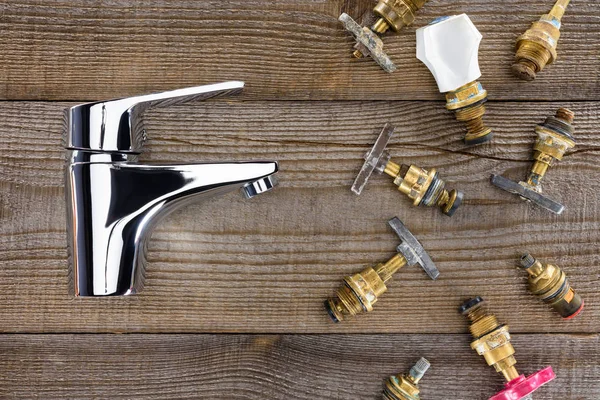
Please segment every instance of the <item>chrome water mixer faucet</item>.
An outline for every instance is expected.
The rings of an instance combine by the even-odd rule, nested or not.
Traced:
[[[202,163],[182,165],[147,165],[136,162],[146,138],[141,116],[149,108],[162,107],[237,93],[243,89],[244,83],[233,81],[129,98],[78,105],[69,109],[66,136],[66,193],[69,255],[73,276],[75,296],[129,295],[140,291],[143,285],[146,245],[155,225],[168,213],[193,201],[225,193],[240,188],[248,199],[271,189],[275,184],[274,175],[279,169],[275,161]]]

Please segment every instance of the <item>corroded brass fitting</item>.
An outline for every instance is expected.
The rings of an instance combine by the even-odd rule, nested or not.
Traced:
[[[557,214],[563,213],[564,206],[542,195],[542,181],[548,169],[557,161],[561,160],[567,150],[575,147],[573,120],[574,122],[574,114],[571,110],[564,108],[559,108],[555,115],[547,118],[545,122],[536,126],[535,131],[538,137],[534,145],[534,163],[526,181],[517,183],[498,175],[492,175],[492,183],[502,189],[519,195],[526,200],[532,201],[541,206]]]
[[[410,370],[407,375],[402,375],[392,376],[386,381],[383,396],[383,400],[419,400],[420,389],[417,385],[431,365],[425,358],[421,358]]]
[[[438,206],[445,215],[452,216],[461,204],[464,197],[463,193],[454,189],[448,191],[445,187],[445,182],[439,178],[438,172],[434,168],[427,170],[414,165],[398,164],[390,160],[390,154],[385,150],[395,128],[390,124],[386,124],[382,130],[371,150],[365,156],[365,162],[354,182],[351,190],[359,196],[373,172],[385,173],[394,179],[394,184],[398,186],[398,190],[410,198],[415,206]]]
[[[344,285],[338,289],[335,296],[326,300],[325,305],[327,311],[334,322],[340,322],[349,316],[354,316],[362,312],[372,312],[373,306],[381,295],[387,291],[386,283],[390,280],[393,274],[406,265],[406,260],[401,254],[397,254],[385,263],[381,263],[374,267],[369,267],[359,273],[344,278]]]
[[[449,191],[445,188],[445,182],[439,178],[438,173],[435,168],[428,170],[412,165],[409,166],[405,164],[400,165],[388,160],[383,171],[394,179],[394,184],[398,186],[398,190],[406,195],[412,200],[414,206],[438,206],[445,215],[452,216],[461,204],[464,196],[462,192],[453,189]]]
[[[560,36],[561,20],[565,12],[570,0],[558,0],[555,4],[550,13],[542,16],[539,21],[533,23],[530,29],[518,38],[516,45],[516,58],[512,68],[516,76],[524,80],[531,81],[535,79],[537,73],[544,69],[545,66],[554,62],[557,57],[556,47]]]
[[[486,126],[482,118],[486,112],[485,105],[487,101],[487,92],[478,81],[473,81],[453,91],[446,93],[446,108],[454,113],[457,120],[466,123],[467,131],[464,138],[465,144],[472,145],[483,143],[493,139],[493,134],[492,129]]]
[[[561,161],[566,151],[574,147],[575,143],[573,136],[574,130],[573,126],[574,114],[571,110],[564,108],[559,108],[555,115],[547,118],[545,122],[536,126],[535,131],[538,137],[534,145],[534,153],[533,157],[535,161],[533,165],[527,180],[524,184],[533,190],[541,193],[541,182],[548,168],[551,167],[556,160]]]
[[[344,13],[340,15],[339,19],[347,30],[352,33],[356,40],[355,49],[352,54],[356,58],[366,57],[370,56],[387,72],[391,72],[395,71],[396,67],[383,50],[383,43],[380,36],[390,29],[398,33],[405,26],[411,25],[414,21],[416,12],[429,0],[380,0],[373,10],[373,15],[370,15],[372,21],[375,16],[377,19],[370,27],[362,26],[352,19],[348,14]],[[363,21],[370,18],[363,17]]]
[[[496,317],[488,311],[484,300],[478,296],[463,303],[459,310],[470,322],[469,330],[474,339],[471,344],[471,348],[484,358],[489,366],[493,366],[497,372],[501,373],[507,382],[504,389],[489,399],[492,400],[510,400],[531,399],[530,394],[546,383],[554,379],[555,375],[550,366],[527,377],[519,374],[515,366],[517,362],[514,356],[515,350],[510,342],[511,338],[508,326],[499,323]]]
[[[527,271],[529,278],[529,290],[549,305],[565,319],[571,319],[578,315],[584,308],[584,303],[579,294],[572,289],[565,273],[559,267],[549,264],[543,264],[537,260],[530,254],[524,254],[520,260],[520,266]]]
[[[475,340],[471,344],[471,348],[484,357],[488,365],[493,366],[497,372],[501,373],[508,382],[520,376],[515,367],[516,361],[514,355],[515,351],[510,341],[510,335],[508,326],[499,323],[496,317],[487,310],[484,300],[479,296],[465,302],[459,310],[470,322],[469,330]]]
[[[325,301],[325,307],[332,320],[337,323],[342,321],[348,317],[364,312],[370,312],[381,295],[387,291],[386,284],[396,272],[406,265],[418,265],[422,267],[432,280],[439,276],[439,271],[420,243],[398,218],[392,218],[388,223],[401,240],[401,244],[397,247],[397,254],[387,261],[376,266],[367,268],[361,272],[345,278],[343,286],[337,290],[336,295]]]
[[[416,13],[419,9],[423,7],[428,0],[380,0],[372,12],[380,18],[372,25],[371,30],[380,34],[385,33],[389,28],[398,33],[403,27],[411,25],[414,22]]]

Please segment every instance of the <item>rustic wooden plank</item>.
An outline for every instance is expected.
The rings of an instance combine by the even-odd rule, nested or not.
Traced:
[[[122,0],[14,0],[0,5],[0,52],[2,59],[0,70],[0,98],[40,100],[103,99],[233,79],[247,81],[246,99],[370,99],[391,100],[441,99],[430,73],[415,57],[415,30],[441,15],[468,13],[484,35],[481,51],[482,81],[493,99],[579,99],[598,100],[600,68],[600,4],[594,0],[573,2],[564,19],[558,62],[542,73],[534,83],[522,83],[510,74],[515,39],[551,7],[551,1],[545,0],[491,2],[487,0],[474,0],[466,2],[431,0],[419,15],[414,26],[407,28],[402,34],[385,37],[386,48],[399,67],[399,71],[389,76],[370,60],[354,60],[349,57],[352,41],[336,20],[341,11],[346,11],[357,17],[372,6],[373,0],[306,0],[292,1],[248,0],[206,1]]]
[[[597,142],[600,102],[561,103],[575,110],[578,146],[547,177],[547,193],[568,205],[563,216],[553,216],[489,185],[490,173],[503,173],[517,179],[525,176],[534,136],[533,127],[560,104],[492,102],[489,107],[489,124],[497,128],[494,143],[470,149],[461,144],[462,128],[438,102],[229,102],[222,101],[154,111],[146,116],[150,152],[142,157],[147,162],[190,162],[232,159],[278,159],[281,163],[281,185],[274,191],[249,202],[234,193],[180,210],[162,222],[151,240],[145,290],[138,297],[76,300],[69,297],[62,181],[63,151],[61,146],[62,110],[67,103],[0,102],[0,303],[1,332],[276,332],[390,332],[427,333],[464,332],[467,326],[455,310],[463,298],[478,293],[488,298],[500,317],[510,323],[514,332],[599,332],[600,294],[598,293],[600,225],[600,154]],[[441,270],[441,278],[433,283],[417,268],[402,270],[373,313],[342,325],[331,325],[322,309],[322,301],[334,291],[344,276],[392,255],[397,241],[384,222],[397,214],[422,241]],[[388,120],[400,127],[391,147],[392,155],[408,163],[437,167],[450,183],[467,193],[466,205],[451,219],[432,209],[414,209],[384,177],[375,177],[361,197],[354,196],[348,188],[378,130]],[[566,324],[526,292],[525,275],[514,267],[516,256],[525,249],[564,268],[588,304],[586,312]]]
[[[502,387],[502,378],[469,348],[470,337],[466,335],[324,335],[317,336],[227,335],[5,335],[0,342],[0,396],[4,399],[32,399],[99,398],[124,399],[213,399],[217,398],[256,399],[379,399],[384,380],[390,375],[405,372],[420,356],[426,356],[433,366],[421,382],[422,398],[444,400],[450,398],[476,400],[488,398]],[[513,336],[520,373],[531,373],[551,364],[558,378],[535,393],[535,400],[556,399],[574,400],[597,399],[600,395],[599,343],[598,335],[547,335],[529,334]]]

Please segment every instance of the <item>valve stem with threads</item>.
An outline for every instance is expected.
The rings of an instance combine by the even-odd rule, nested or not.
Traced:
[[[520,266],[528,273],[529,279],[529,288],[532,294],[536,295],[545,303],[549,305],[564,319],[571,319],[578,315],[584,308],[584,303],[579,294],[573,290],[565,274],[559,267],[549,264],[543,264],[537,260],[530,254],[524,254],[520,260]]]
[[[419,381],[420,381],[430,367],[430,363],[425,358],[421,358],[410,370],[407,375],[402,375],[392,376],[386,381],[383,396],[383,400],[420,400],[420,390],[418,386]]]
[[[557,161],[561,161],[566,151],[575,146],[574,131],[573,123],[575,114],[571,110],[564,108],[559,108],[554,116],[549,116],[543,123],[536,126],[535,131],[538,137],[534,145],[534,162],[526,181],[516,182],[510,180],[499,175],[492,175],[492,183],[503,190],[520,195],[524,199],[535,203],[557,214],[563,213],[564,206],[542,194],[542,181],[548,169]]]
[[[370,28],[367,26],[362,26],[355,21],[346,13],[341,14],[339,19],[344,25],[347,30],[352,33],[356,40],[355,49],[352,54],[354,58],[371,57],[387,72],[392,72],[397,68],[383,50],[383,43],[380,37],[390,29],[397,33],[404,27],[410,25],[414,22],[416,12],[425,5],[428,0],[379,0],[378,4],[374,7],[373,13],[367,13],[362,17],[363,23],[371,21],[375,18],[377,18]]]
[[[464,197],[463,193],[455,189],[447,190],[445,181],[441,179],[435,168],[427,170],[414,165],[398,164],[390,160],[390,156],[386,149],[388,143],[395,129],[391,124],[386,124],[382,130],[371,150],[365,156],[365,161],[351,188],[354,193],[360,195],[374,171],[380,174],[384,173],[393,178],[398,189],[412,200],[414,206],[439,207],[445,215],[452,216],[461,204]]]
[[[470,19],[466,14],[439,18],[426,26],[417,30],[417,58],[423,62],[431,72],[436,81],[440,93],[445,93],[446,101],[446,109],[454,113],[456,119],[466,124],[467,132],[463,138],[466,145],[477,145],[491,140],[493,136],[493,130],[484,124],[483,117],[486,111],[487,92],[478,80],[481,76],[478,59],[478,51],[482,36]]]
[[[510,341],[511,337],[507,325],[500,324],[494,314],[488,311],[484,301],[480,296],[465,301],[459,310],[470,322],[469,330],[474,339],[470,347],[484,357],[488,365],[493,366],[497,372],[502,373],[506,381],[505,389],[492,396],[489,400],[514,400],[531,399],[531,394],[540,387],[555,378],[552,367],[545,368],[527,377],[519,374],[515,366],[517,362],[514,356],[515,351]]]
[[[534,22],[531,27],[522,35],[517,40],[515,62],[512,67],[514,74],[521,79],[531,81],[535,79],[538,72],[542,71],[546,66],[554,62],[557,58],[557,53],[556,49],[560,36],[561,20],[565,12],[570,0],[558,0],[550,12],[542,16],[539,21]]]
[[[346,277],[343,284],[337,291],[335,295],[325,301],[325,307],[331,319],[337,323],[342,321],[348,317],[364,312],[370,312],[380,296],[387,291],[386,283],[390,281],[393,275],[406,265],[418,265],[422,267],[432,280],[439,276],[439,271],[422,246],[419,242],[398,218],[392,218],[388,223],[402,241],[397,248],[397,254],[384,263],[381,263],[374,267],[369,267],[359,273]]]

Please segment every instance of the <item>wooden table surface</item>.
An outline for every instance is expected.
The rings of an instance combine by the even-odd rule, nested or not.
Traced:
[[[351,40],[336,19],[343,10],[357,17],[374,4],[365,0],[223,0],[219,1],[115,0],[13,0],[0,4],[0,399],[379,399],[384,378],[406,370],[422,355],[434,364],[422,382],[423,399],[486,399],[502,387],[502,378],[470,349],[466,322],[456,309],[467,296],[481,294],[502,321],[510,324],[520,372],[531,373],[552,364],[558,378],[535,394],[535,399],[600,399],[600,295],[597,290],[600,271],[600,158],[600,1],[573,0],[564,20],[558,60],[529,84],[511,77],[514,39],[552,6],[552,0],[431,0],[418,16],[415,25],[385,39],[385,46],[400,70],[386,75],[373,61],[350,59]],[[145,116],[150,141],[143,162],[188,162],[276,158],[281,165],[279,188],[248,202],[235,193],[186,207],[163,220],[150,241],[146,286],[141,294],[125,298],[72,298],[69,293],[63,189],[63,110],[73,104],[230,80],[246,81],[242,96],[153,111]],[[462,145],[463,127],[449,114],[428,70],[415,57],[415,30],[438,16],[467,12],[484,37],[480,47],[481,80],[490,97],[486,119],[496,132],[493,143],[469,148]],[[397,275],[374,312],[336,326],[329,321],[321,305],[346,275],[392,256],[397,240],[385,223],[391,216],[399,216],[421,240],[442,273],[434,283],[417,267],[408,268]],[[465,205],[450,219],[434,209],[414,209],[384,177],[375,177],[360,198],[348,190],[364,155],[385,121],[399,126],[391,145],[392,156],[408,164],[437,167],[449,184],[466,192]],[[574,110],[577,145],[547,176],[546,193],[567,205],[564,214],[556,217],[490,185],[492,172],[520,180],[528,172],[535,125],[563,105]],[[566,323],[527,292],[525,274],[516,268],[515,259],[523,250],[563,267],[586,302],[585,312]]]

